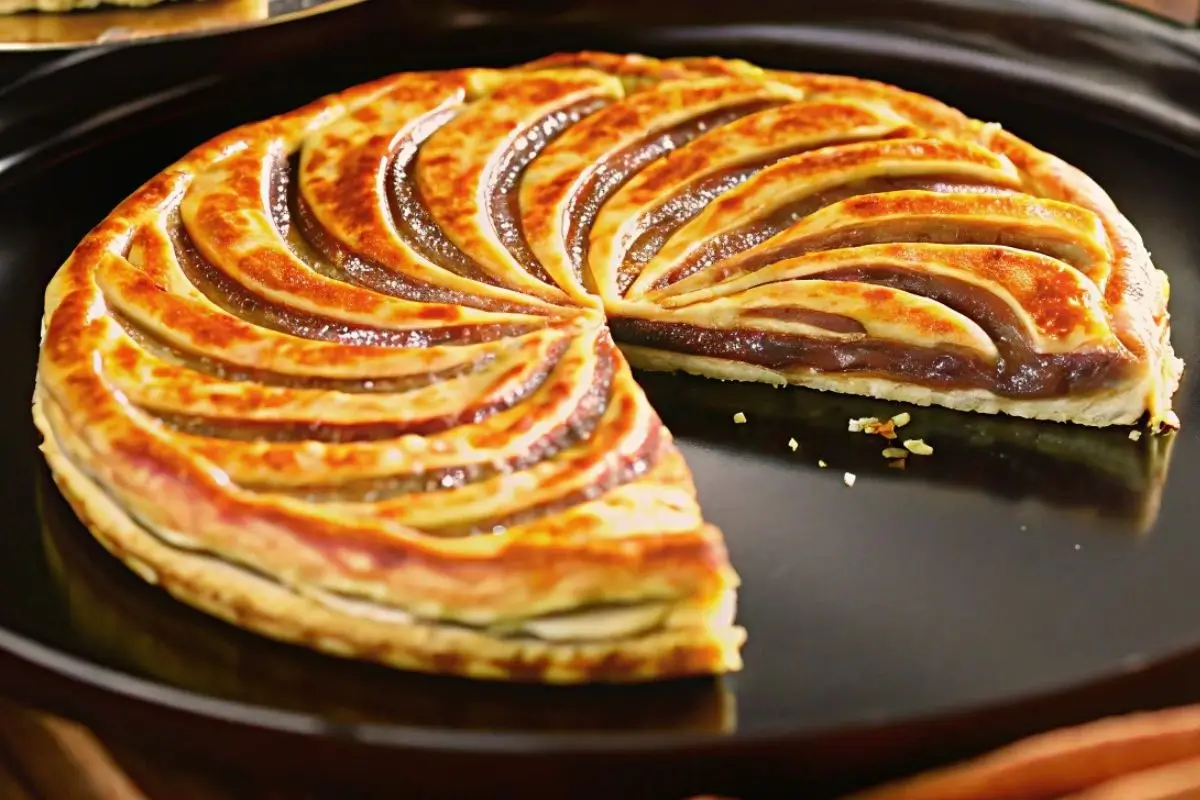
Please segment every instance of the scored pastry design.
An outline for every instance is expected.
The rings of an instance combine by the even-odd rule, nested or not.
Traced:
[[[1166,277],[1152,266],[1136,232],[1091,179],[995,126],[974,121],[929,98],[859,79],[761,70],[740,61],[565,54],[513,68],[397,74],[210,140],[139,189],[88,235],[49,285],[34,411],[54,478],[95,537],[151,583],[236,625],[328,652],[429,672],[549,682],[628,681],[738,670],[743,632],[734,622],[736,576],[719,532],[703,520],[686,464],[631,375],[630,364],[1091,425],[1174,423],[1169,404],[1183,366],[1170,350]]]

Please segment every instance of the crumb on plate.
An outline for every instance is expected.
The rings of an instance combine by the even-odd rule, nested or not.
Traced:
[[[896,425],[894,421],[890,419],[875,427],[875,428],[872,432],[885,438],[891,440],[897,438],[897,435],[895,431]]]
[[[849,420],[848,427],[849,432],[861,432],[870,435],[880,435],[887,439],[896,439],[895,430],[897,426],[895,419],[881,420],[875,417],[864,417]]]
[[[910,452],[917,455],[927,456],[933,454],[934,450],[931,446],[927,444],[921,439],[910,439],[903,442],[905,448]]]
[[[739,411],[733,415],[733,421],[737,424],[743,424],[747,422],[747,417],[743,412]]]
[[[853,418],[849,420],[848,429],[851,432],[871,432],[867,428],[873,428],[879,425],[880,421],[877,417],[864,417],[862,418]]]

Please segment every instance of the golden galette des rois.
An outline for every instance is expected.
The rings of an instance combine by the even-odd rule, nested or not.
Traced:
[[[1170,404],[1182,367],[1169,345],[1168,287],[1130,223],[1089,177],[992,124],[981,123],[924,96],[856,78],[761,70],[744,62],[578,53],[513,67],[394,75],[218,137],[194,150],[129,197],[80,244],[49,285],[34,411],[57,483],[97,539],[149,582],[235,625],[339,655],[435,673],[545,682],[638,681],[739,670],[744,631],[735,623],[736,576],[719,531],[703,520],[687,464],[632,377],[630,365],[1094,426],[1175,424]]]

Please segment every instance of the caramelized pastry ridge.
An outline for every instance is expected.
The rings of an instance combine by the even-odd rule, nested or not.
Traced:
[[[1093,425],[1167,422],[1181,366],[1169,347],[1166,278],[1152,266],[1135,232],[1099,188],[1072,168],[1005,133],[917,95],[857,79],[763,71],[743,62],[577,53],[515,67],[395,75],[234,130],[199,147],[130,196],[80,244],[49,285],[34,410],[55,480],[99,540],[150,580],[206,611],[274,637],[406,669],[497,679],[561,682],[634,681],[738,670],[744,632],[733,622],[737,579],[719,532],[703,520],[687,465],[633,378],[630,363]]]

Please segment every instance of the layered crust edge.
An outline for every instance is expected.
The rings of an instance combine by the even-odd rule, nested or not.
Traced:
[[[635,628],[628,635],[605,638],[571,637],[572,613],[551,616],[563,642],[526,635],[504,635],[484,628],[415,617],[398,610],[345,605],[218,560],[214,556],[188,551],[170,544],[126,513],[65,454],[43,412],[44,399],[38,395],[33,404],[35,422],[45,438],[41,447],[55,482],[69,505],[98,542],[142,579],[183,602],[231,624],[278,640],[301,645],[334,656],[362,660],[408,670],[489,680],[550,683],[638,682],[666,677],[700,676],[740,670],[745,630],[733,624],[737,591],[732,587],[700,603],[647,603],[629,606],[626,626]],[[577,632],[586,633],[596,620],[574,614]]]

